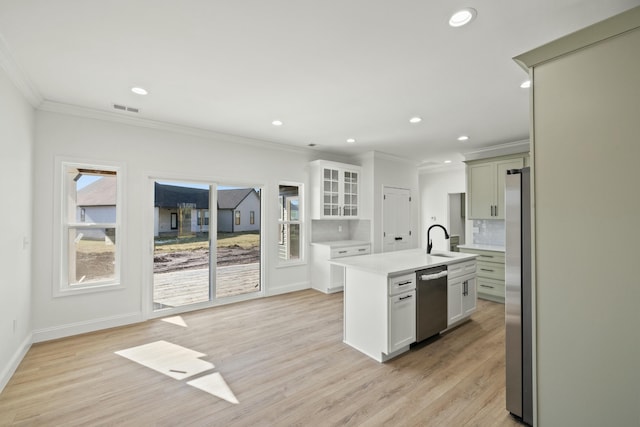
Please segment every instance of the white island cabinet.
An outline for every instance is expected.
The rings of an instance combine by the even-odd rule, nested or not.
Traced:
[[[345,268],[344,306],[344,342],[379,362],[384,362],[408,350],[416,338],[416,271],[435,266],[450,265],[462,273],[454,279],[462,279],[459,289],[459,297],[465,313],[448,325],[458,324],[475,310],[475,292],[466,293],[467,285],[475,280],[475,255],[451,252],[429,255],[422,249],[407,250],[331,260],[330,262]]]

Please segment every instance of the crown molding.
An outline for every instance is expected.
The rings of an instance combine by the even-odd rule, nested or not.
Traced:
[[[304,147],[299,147],[278,143],[272,141],[262,140],[241,136],[217,132],[204,129],[169,123],[131,116],[127,113],[111,112],[45,100],[39,105],[38,110],[48,112],[104,121],[117,123],[151,129],[170,132],[223,142],[237,144],[242,144],[258,148],[264,148],[307,155],[311,154],[317,156],[319,151]]]
[[[529,140],[522,140],[503,144],[486,147],[475,151],[463,153],[466,162],[467,161],[476,160],[513,154],[524,153],[528,153],[530,150],[530,145]]]
[[[417,166],[417,161],[413,160],[383,152],[373,150],[351,156],[356,159],[364,159],[368,158],[375,159],[381,159],[399,162],[408,164],[412,166]]]
[[[6,73],[9,78],[27,100],[34,108],[38,108],[43,103],[44,99],[35,86],[19,66],[11,53],[7,43],[0,33],[0,66]]]
[[[447,173],[465,170],[465,164],[460,162],[448,164],[432,162],[428,162],[418,166],[418,171],[419,175],[429,174],[436,173]]]
[[[512,58],[515,62],[528,72],[529,69],[544,63],[579,50],[610,38],[615,37],[627,32],[640,28],[640,5],[626,11],[560,38],[527,52]]]

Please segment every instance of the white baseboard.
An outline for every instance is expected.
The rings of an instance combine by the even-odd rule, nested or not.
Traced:
[[[309,281],[305,281],[301,282],[287,285],[287,286],[280,287],[273,289],[267,289],[265,293],[266,296],[271,296],[308,289],[312,288]]]
[[[23,359],[30,348],[33,342],[33,338],[31,334],[29,334],[22,343],[17,350],[7,366],[3,369],[0,375],[0,392],[2,392],[15,372],[17,368]]]
[[[95,331],[105,329],[136,323],[144,321],[142,313],[131,313],[122,315],[98,319],[93,319],[88,321],[56,326],[33,331],[33,342],[36,343]]]

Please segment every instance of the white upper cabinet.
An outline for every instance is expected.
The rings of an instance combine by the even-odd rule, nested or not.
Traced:
[[[507,170],[514,169],[518,169],[524,167],[524,157],[469,163],[467,169],[468,209],[468,219],[504,219],[504,198],[505,178]]]
[[[321,160],[315,160],[311,165],[312,208],[311,213],[312,219],[356,219],[360,216],[359,203],[359,194],[361,182],[361,168],[358,166]]]

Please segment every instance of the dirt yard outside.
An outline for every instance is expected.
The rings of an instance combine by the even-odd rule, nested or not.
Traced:
[[[170,272],[198,268],[207,268],[209,261],[209,244],[206,234],[187,238],[167,237],[155,237],[154,266],[154,273]],[[91,281],[108,279],[114,275],[115,247],[112,245],[106,245],[104,241],[83,240],[77,243],[76,252],[76,280],[85,283]],[[217,266],[256,263],[260,261],[260,236],[258,232],[248,232],[246,233],[218,233],[217,240]]]
[[[156,237],[155,241],[154,262],[154,273],[163,273],[195,268],[207,268],[209,261],[209,246],[207,234],[187,238],[165,237]],[[260,236],[258,232],[247,232],[243,233],[217,233],[217,266],[226,265],[255,263],[260,261]]]

